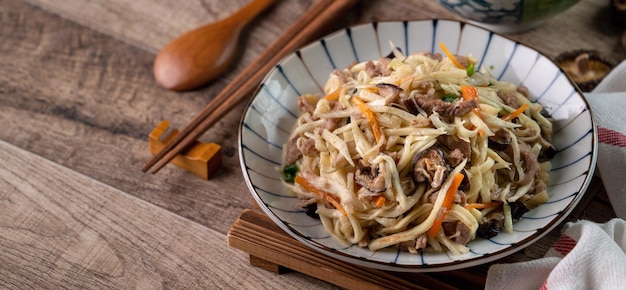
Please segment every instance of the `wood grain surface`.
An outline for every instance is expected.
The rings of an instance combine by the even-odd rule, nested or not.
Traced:
[[[322,282],[297,275],[270,275],[262,269],[250,268],[246,271],[241,271],[241,265],[247,264],[247,255],[225,245],[224,235],[174,214],[91,178],[4,142],[0,141],[0,203],[1,218],[0,223],[0,283],[6,286],[18,288],[55,288],[60,285],[65,288],[102,289],[118,288],[155,289],[165,286],[177,289],[210,288],[216,285],[228,285],[233,288],[262,288],[271,289],[287,287],[303,288],[313,285],[323,286]]]
[[[244,253],[228,247],[225,236],[243,209],[252,208],[252,200],[243,180],[236,151],[238,125],[243,109],[243,104],[231,112],[200,139],[222,144],[224,165],[211,180],[203,180],[170,164],[156,175],[144,174],[139,169],[149,159],[148,134],[164,118],[177,127],[183,126],[221,89],[274,40],[311,4],[313,0],[282,0],[264,13],[245,31],[244,50],[239,52],[238,59],[224,75],[199,91],[176,93],[159,88],[152,76],[152,64],[159,49],[177,35],[196,26],[222,17],[244,5],[246,1],[193,0],[187,1],[161,0],[0,0],[0,161],[0,288],[214,288],[311,288],[332,286],[296,272],[279,276],[250,266]],[[617,61],[626,59],[626,53],[619,41],[624,28],[611,24],[608,9],[609,0],[582,0],[579,4],[534,30],[508,36],[533,46],[552,58],[567,50],[592,48]],[[451,18],[456,17],[430,0],[366,0],[361,2],[345,18],[333,24],[333,28],[374,21],[424,19],[436,17]],[[599,181],[595,181],[595,195],[573,217],[604,221],[614,216]],[[539,243],[505,260],[509,262],[540,257],[558,234],[557,230]]]

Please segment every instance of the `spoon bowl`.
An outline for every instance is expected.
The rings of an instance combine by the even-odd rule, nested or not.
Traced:
[[[276,1],[274,0],[252,0],[250,3],[228,17],[189,31],[173,40],[160,51],[154,62],[154,75],[157,82],[166,89],[178,91],[194,90],[212,80],[225,70],[233,60],[238,50],[238,44],[243,28],[261,12]]]

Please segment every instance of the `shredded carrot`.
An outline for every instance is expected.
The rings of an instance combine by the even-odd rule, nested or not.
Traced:
[[[357,97],[353,97],[352,100],[353,104],[355,104],[363,113],[368,120],[372,129],[375,138],[377,143],[379,143],[382,137],[382,133],[378,122],[373,111],[360,99]]]
[[[343,216],[347,216],[347,213],[337,200],[332,194],[316,188],[308,181],[303,177],[298,175],[294,178],[294,182],[299,184],[307,190],[323,198],[324,201],[328,202],[341,212]]]
[[[478,99],[478,91],[477,87],[469,86],[461,86],[461,91],[463,99],[467,101],[470,100],[474,99]],[[482,119],[482,117],[479,106],[477,107],[472,110],[478,117]]]
[[[455,57],[454,57],[443,43],[444,42],[440,42],[440,46],[443,51],[446,55],[452,62],[456,67],[462,69],[466,69],[463,65],[459,63]]]
[[[472,109],[473,112],[481,119],[482,119],[482,115],[479,107]]]
[[[339,98],[342,88],[341,86],[334,91],[324,97],[324,99],[331,101],[337,100]]]
[[[397,86],[401,86],[403,82],[409,81],[409,86],[416,77],[414,76],[407,76],[409,77],[405,77],[398,80],[396,80],[394,84]]]
[[[375,207],[380,208],[385,205],[386,199],[384,196],[380,195],[379,195],[377,196],[376,196],[372,199],[374,203]]]
[[[436,236],[451,206],[459,186],[464,178],[464,175],[458,172],[454,177],[450,186],[446,193],[444,200],[443,199],[442,207],[439,214],[436,218],[432,226],[428,231],[428,234],[431,238]]]
[[[465,208],[468,210],[475,209],[481,209],[495,207],[501,205],[501,202],[487,202],[485,203],[470,203],[466,205],[465,204]]]
[[[483,115],[480,112],[480,108],[476,107],[477,108],[473,108],[472,111],[472,113],[473,111],[475,115],[476,113],[476,116],[482,120],[483,119]]]
[[[523,113],[523,112],[530,106],[526,103],[511,113],[502,117],[501,119],[505,121],[511,121]]]
[[[461,86],[461,93],[464,100],[466,101],[474,99],[478,99],[478,89],[477,87],[469,86]],[[477,107],[471,110],[482,120],[484,120],[482,116],[481,111],[479,107]],[[483,131],[479,129],[478,132],[479,136],[484,137],[484,134],[485,135]]]
[[[484,130],[478,129],[478,132],[477,132],[480,137],[484,137],[485,135],[486,134],[482,131]]]
[[[478,97],[478,91],[477,87],[471,86],[461,86],[461,91],[463,99],[467,101],[468,100],[477,99]]]
[[[377,94],[379,91],[380,90],[376,87],[369,87],[367,88],[366,89],[366,90]]]

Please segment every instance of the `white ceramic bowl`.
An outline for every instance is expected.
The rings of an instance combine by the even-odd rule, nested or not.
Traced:
[[[548,58],[533,49],[473,25],[447,20],[410,21],[366,24],[339,31],[305,47],[281,61],[267,76],[243,116],[240,129],[240,161],[245,180],[254,198],[269,217],[294,238],[316,250],[338,259],[364,266],[387,270],[415,272],[438,271],[468,267],[495,260],[518,251],[541,238],[565,219],[584,194],[592,176],[596,162],[597,134],[588,104],[581,93],[564,73]],[[552,160],[551,181],[548,186],[550,198],[548,202],[527,213],[516,223],[512,234],[502,233],[491,239],[477,239],[469,243],[470,252],[459,257],[446,253],[430,253],[412,254],[391,249],[385,249],[374,252],[354,246],[346,247],[333,240],[324,230],[319,221],[308,216],[296,206],[299,200],[281,185],[280,167],[282,146],[287,140],[298,113],[296,98],[303,93],[322,93],[322,87],[333,69],[346,67],[353,62],[375,59],[388,54],[390,40],[405,52],[425,51],[440,52],[438,42],[443,42],[457,54],[464,55],[471,53],[482,64],[488,67],[495,78],[527,86],[533,100],[542,104],[555,120],[554,145],[558,151]]]

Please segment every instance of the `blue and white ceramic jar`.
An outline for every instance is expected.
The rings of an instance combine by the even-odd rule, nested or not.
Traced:
[[[439,4],[453,12],[461,16],[470,20],[474,23],[488,28],[495,31],[504,33],[520,31],[532,28],[542,23],[549,18],[563,11],[580,1],[578,0],[438,0]]]

